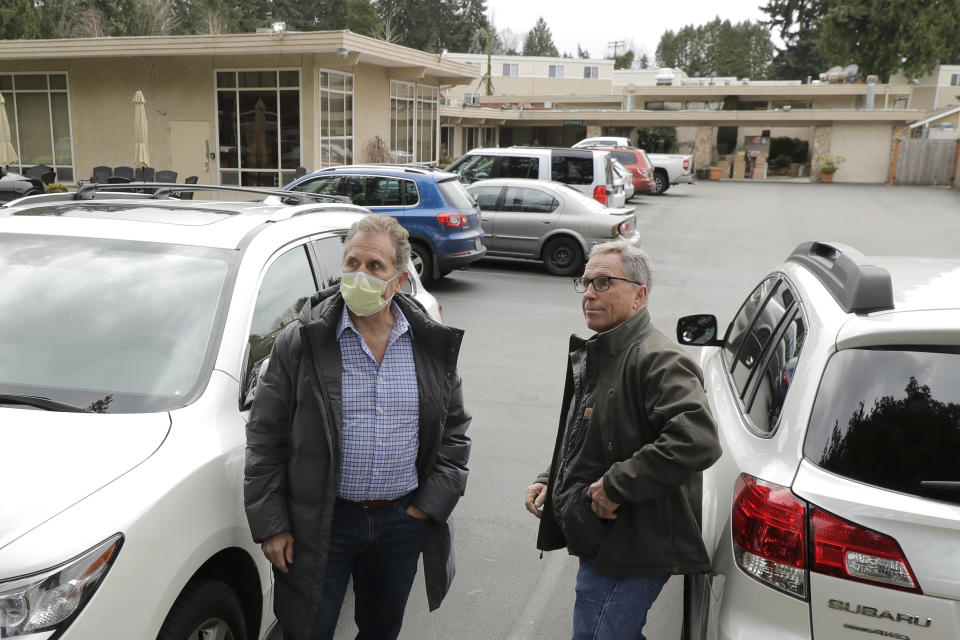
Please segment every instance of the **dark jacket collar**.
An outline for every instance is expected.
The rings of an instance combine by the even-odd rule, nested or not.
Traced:
[[[639,312],[621,324],[605,332],[596,333],[588,339],[584,339],[577,336],[571,336],[570,351],[582,348],[589,341],[595,342],[597,350],[597,355],[602,356],[612,355],[621,351],[628,345],[633,342],[639,337],[646,334],[650,327],[649,310],[645,307]]]

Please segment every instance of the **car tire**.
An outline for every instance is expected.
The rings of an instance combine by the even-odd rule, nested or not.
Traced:
[[[227,640],[247,640],[247,631],[241,603],[233,589],[223,581],[215,579],[199,579],[187,585],[168,614],[157,637],[160,640],[191,640],[210,636]]]
[[[666,172],[661,170],[659,170],[654,172],[654,185],[650,193],[654,195],[661,195],[669,189],[669,178]]]
[[[411,242],[411,257],[419,277],[422,283],[427,284],[433,280],[433,254],[427,246],[421,242]]]
[[[542,258],[547,271],[553,275],[566,276],[580,273],[584,263],[584,257],[582,248],[576,240],[569,236],[561,236],[552,239],[545,244],[542,253]]]

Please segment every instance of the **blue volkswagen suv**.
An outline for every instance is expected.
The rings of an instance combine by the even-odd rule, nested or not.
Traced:
[[[283,188],[289,190],[349,197],[354,204],[395,217],[409,232],[414,264],[422,281],[429,281],[446,275],[454,269],[464,267],[484,256],[483,231],[479,221],[480,211],[476,203],[453,174],[432,168],[400,165],[350,165],[324,168],[305,175]]]

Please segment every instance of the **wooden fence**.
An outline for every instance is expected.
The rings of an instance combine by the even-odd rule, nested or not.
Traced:
[[[890,177],[890,184],[907,185],[952,186],[957,185],[958,160],[960,152],[960,142],[953,140],[941,140],[896,138]]]

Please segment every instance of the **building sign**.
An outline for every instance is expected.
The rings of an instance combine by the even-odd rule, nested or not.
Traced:
[[[581,127],[585,126],[585,125],[583,120],[562,120],[562,127]]]

